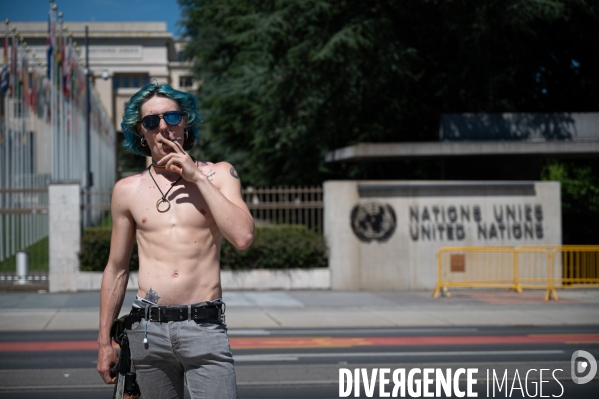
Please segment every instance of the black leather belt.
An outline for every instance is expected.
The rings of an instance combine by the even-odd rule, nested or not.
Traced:
[[[191,316],[188,315],[189,307],[187,306],[149,306],[147,309],[148,321],[157,322],[183,321],[188,320],[198,321],[217,322],[221,322],[221,317],[224,312],[222,303],[217,305],[201,305],[191,306]],[[131,313],[130,314],[144,318],[146,317],[146,309],[142,308],[132,308]]]

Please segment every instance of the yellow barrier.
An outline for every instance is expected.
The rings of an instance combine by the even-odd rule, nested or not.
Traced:
[[[567,289],[574,288],[592,288],[599,287],[599,246],[560,246],[552,249],[552,264],[554,272],[554,287],[559,288]]]
[[[510,289],[520,292],[524,289],[548,289],[547,297],[551,295],[548,287],[547,264],[549,250],[542,248],[529,248],[517,249],[510,247],[444,247],[439,250],[437,255],[438,267],[438,274],[437,285],[433,293],[435,299],[442,293],[450,298],[449,287],[487,288],[501,288]]]
[[[487,288],[499,288],[512,289],[521,293],[523,289],[546,289],[545,300],[553,299],[558,300],[556,288],[582,288],[599,287],[599,246],[577,246],[545,245],[543,246],[497,247],[442,247],[437,254],[438,272],[437,285],[432,295],[437,299],[441,293],[450,298],[449,287]]]

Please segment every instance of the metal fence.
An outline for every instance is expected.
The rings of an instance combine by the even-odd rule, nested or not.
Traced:
[[[89,160],[93,177],[93,189],[99,191],[111,189],[115,181],[115,145],[116,135],[113,125],[101,103],[96,89],[88,90],[86,69],[72,36],[57,15],[56,7],[51,6],[48,28],[48,59],[41,60],[28,46],[18,31],[7,22],[4,43],[7,58],[3,60],[0,95],[0,282],[26,283],[31,280],[47,280],[49,265],[49,208],[48,187],[51,181],[79,181],[84,186],[87,182],[86,165],[88,161],[85,149],[88,143],[92,149]],[[91,121],[89,135],[85,135],[87,118]],[[99,212],[93,216],[96,223],[103,219]],[[27,276],[21,274],[20,265],[26,265]]]
[[[309,187],[292,187],[258,188],[249,187],[242,190],[242,195],[252,214],[257,223],[278,224],[302,224],[307,226],[311,230],[319,234],[323,233],[323,203],[322,199],[323,191],[322,187],[314,186]]]
[[[523,289],[541,289],[546,290],[545,300],[558,299],[557,289],[582,288],[599,288],[599,246],[539,245],[541,246],[499,247],[443,247],[437,253],[438,267],[437,285],[432,295],[436,298],[441,294],[450,296],[449,287],[496,288],[512,289],[521,293]]]
[[[27,281],[45,281],[48,268],[49,255],[48,250],[48,188],[30,188],[28,189],[0,189],[0,283],[23,283]],[[23,265],[26,263],[29,269],[17,268],[18,264]],[[38,185],[43,185],[43,181],[39,181]]]
[[[92,226],[95,227],[112,227],[110,209],[112,190],[81,190],[81,207],[82,215],[81,219],[84,227]],[[90,221],[89,225],[87,221],[88,217]]]
[[[322,187],[293,187],[259,188],[248,187],[242,190],[242,196],[257,224],[303,224],[316,233],[322,234],[323,228],[323,216]],[[88,206],[84,200],[82,208],[83,212],[91,212],[94,225],[111,226],[110,212],[111,190],[93,190],[88,192],[82,190],[82,197],[89,196],[91,202]]]

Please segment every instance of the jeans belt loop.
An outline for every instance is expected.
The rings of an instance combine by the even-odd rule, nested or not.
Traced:
[[[188,320],[187,320],[188,322],[191,321],[191,314],[192,312],[191,305],[188,305]]]

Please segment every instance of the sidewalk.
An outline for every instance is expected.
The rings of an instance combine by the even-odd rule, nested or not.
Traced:
[[[500,290],[452,290],[452,298],[433,299],[428,291],[379,292],[301,291],[229,291],[224,293],[227,323],[231,333],[260,334],[260,329],[295,328],[375,328],[483,326],[588,325],[599,325],[599,290],[562,290],[558,292],[560,302],[544,302],[544,291],[526,291],[521,294]],[[99,314],[99,292],[83,292],[68,294],[57,294],[22,292],[0,292],[0,331],[97,330]],[[128,291],[125,298],[122,313],[128,313],[136,292]]]

